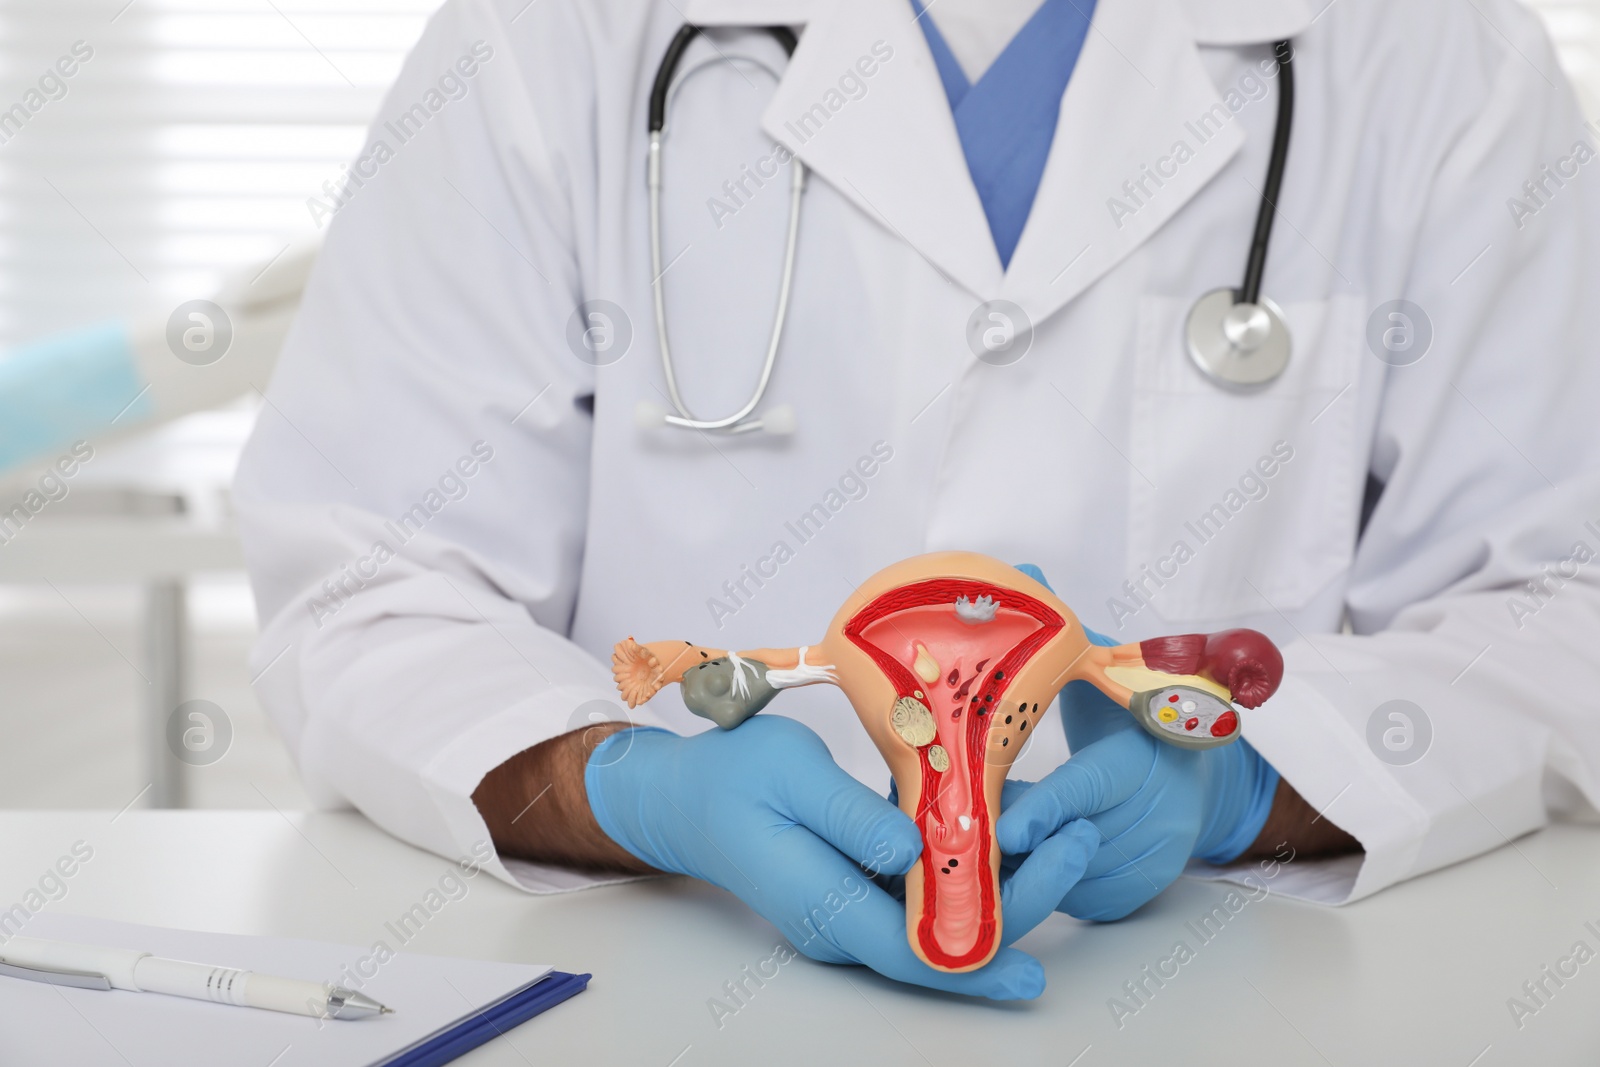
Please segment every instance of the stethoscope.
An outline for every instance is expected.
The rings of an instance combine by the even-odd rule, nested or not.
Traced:
[[[1282,375],[1290,359],[1293,343],[1280,307],[1260,292],[1275,209],[1285,168],[1293,113],[1292,49],[1289,39],[1273,44],[1281,86],[1272,147],[1241,288],[1224,287],[1206,293],[1192,306],[1186,322],[1187,351],[1202,374],[1223,388],[1241,392],[1261,388]],[[758,382],[747,403],[722,419],[698,419],[684,401],[677,381],[666,325],[661,232],[661,162],[669,99],[683,54],[702,29],[685,24],[670,42],[656,74],[650,96],[648,118],[649,150],[647,172],[654,314],[665,382],[675,414],[646,402],[639,405],[636,420],[645,429],[665,424],[687,429],[734,434],[759,431],[783,435],[794,431],[794,413],[786,404],[760,417],[751,417],[764,398],[771,378],[791,295],[801,202],[806,172],[800,160],[794,157],[783,271],[770,338]],[[798,41],[789,28],[763,27],[791,57]],[[751,58],[776,78],[778,73]]]
[[[1263,387],[1282,375],[1292,355],[1291,335],[1280,308],[1260,292],[1267,250],[1287,156],[1293,110],[1292,48],[1289,40],[1274,43],[1280,83],[1280,93],[1269,163],[1248,255],[1244,281],[1241,289],[1220,288],[1202,295],[1191,308],[1186,324],[1187,350],[1200,372],[1219,386],[1234,391],[1249,391]]]
[[[786,405],[774,408],[760,417],[751,417],[765,396],[775,364],[791,293],[802,195],[806,171],[799,158],[791,158],[792,172],[786,245],[778,300],[766,354],[755,390],[745,404],[733,413],[719,419],[702,419],[695,416],[684,401],[676,377],[667,331],[663,277],[661,226],[661,157],[668,105],[676,71],[687,48],[700,33],[701,27],[685,24],[668,46],[654,80],[648,111],[649,150],[647,175],[649,199],[653,302],[657,336],[667,390],[676,413],[669,413],[647,402],[640,404],[636,413],[638,424],[647,428],[665,424],[693,430],[735,434],[760,431],[782,436],[793,432],[795,425],[793,409]],[[791,57],[798,42],[794,33],[784,26],[763,27]],[[755,59],[742,57],[766,70],[777,80],[780,75]],[[686,74],[684,81],[696,71],[717,59],[712,59]]]

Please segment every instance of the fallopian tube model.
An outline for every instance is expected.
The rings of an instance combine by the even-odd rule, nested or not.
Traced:
[[[1142,727],[1161,740],[1192,749],[1233,742],[1241,731],[1235,704],[1255,708],[1274,692],[1282,676],[1282,657],[1267,637],[1250,629],[1166,637],[1113,647],[1091,644],[1075,614],[1046,587],[999,560],[973,553],[943,552],[903,560],[867,579],[836,614],[822,639],[806,647],[735,652],[670,641],[640,645],[629,637],[614,648],[613,665],[619,691],[634,708],[670,683],[679,683],[688,708],[729,730],[759,711],[783,688],[827,682],[841,687],[894,774],[901,809],[917,823],[925,845],[919,862],[905,878],[908,943],[933,968],[954,972],[974,970],[990,960],[1001,945],[1000,856],[991,832],[1008,770],[1062,686],[1084,679],[1131,712]]]

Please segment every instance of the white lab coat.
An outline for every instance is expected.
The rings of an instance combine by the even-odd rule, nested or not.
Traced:
[[[1536,19],[1511,0],[1342,0],[1314,14],[1296,0],[1099,0],[1028,225],[1008,270],[1002,272],[928,50],[904,0],[689,2],[687,17],[717,29],[688,56],[756,55],[783,75],[718,63],[695,75],[673,104],[666,168],[666,288],[680,379],[697,414],[718,416],[744,403],[757,373],[777,290],[789,172],[758,184],[778,141],[810,166],[788,327],[769,395],[799,414],[794,437],[716,437],[634,425],[638,401],[665,402],[652,316],[645,181],[645,100],[662,50],[685,16],[673,2],[451,0],[428,26],[372,132],[389,150],[338,211],[240,472],[236,493],[262,619],[257,684],[318,803],[355,806],[400,838],[454,857],[488,836],[469,796],[486,772],[513,754],[615,707],[607,653],[623,635],[740,647],[810,643],[857,581],[900,557],[955,547],[1039,565],[1088,625],[1123,639],[1252,625],[1285,648],[1287,680],[1244,732],[1302,795],[1361,841],[1365,856],[1291,864],[1275,887],[1338,903],[1492,848],[1599,799],[1600,562],[1561,562],[1600,549],[1600,358],[1600,164],[1572,160],[1574,142],[1593,142]],[[1287,374],[1257,396],[1230,395],[1197,374],[1181,343],[1185,311],[1201,292],[1240,281],[1276,116],[1276,83],[1258,77],[1274,38],[1295,37],[1296,119],[1264,291],[1284,308],[1296,346]],[[837,690],[787,692],[772,709],[817,729],[843,767],[880,790],[887,771]],[[968,318],[989,299],[1014,301],[1037,327],[1027,356],[1007,367],[976,361],[966,339]],[[1420,363],[1391,367],[1368,350],[1368,317],[1401,297],[1426,309],[1434,340]],[[1380,761],[1367,733],[1376,708],[1398,698],[1424,709],[1433,737],[1424,757],[1404,767]],[[632,331],[625,356],[596,368],[568,346],[577,304],[598,298],[622,307]],[[593,878],[512,862],[494,872],[535,891],[579,887]],[[1069,756],[1060,729],[1043,730],[1014,773],[1037,778]],[[699,731],[671,688],[633,718]],[[733,26],[804,26],[791,63],[765,35]],[[1518,590],[1554,564],[1572,574],[1533,599]],[[1533,201],[1522,187],[1546,166],[1570,175]],[[1362,532],[1368,476],[1385,487]],[[385,122],[412,115],[404,144]]]

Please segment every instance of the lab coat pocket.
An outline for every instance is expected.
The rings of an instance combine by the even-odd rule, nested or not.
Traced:
[[[1328,300],[1285,305],[1283,312],[1294,342],[1290,364],[1278,379],[1253,393],[1228,392],[1204,376],[1190,359],[1184,340],[1189,300],[1148,296],[1141,301],[1132,407],[1128,579],[1123,606],[1135,614],[1148,606],[1166,620],[1211,619],[1300,608],[1350,563],[1364,478],[1356,436],[1362,301],[1341,295]]]

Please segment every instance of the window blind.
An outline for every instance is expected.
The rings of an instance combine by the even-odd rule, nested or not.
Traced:
[[[35,337],[207,296],[228,270],[271,259],[293,239],[317,229],[306,202],[358,152],[366,126],[437,0],[0,0],[0,353]]]

